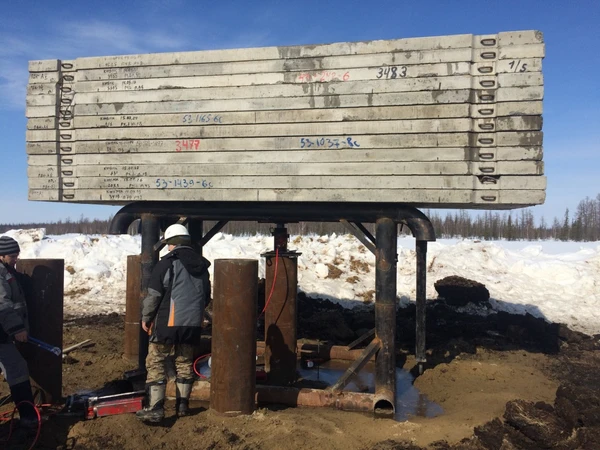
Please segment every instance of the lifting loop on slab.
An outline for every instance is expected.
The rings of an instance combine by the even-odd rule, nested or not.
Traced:
[[[495,59],[497,54],[495,53],[497,52],[482,52],[481,54],[481,58],[484,59]]]
[[[496,39],[492,38],[485,38],[484,40],[483,38],[480,42],[482,46],[492,46],[496,45]]]

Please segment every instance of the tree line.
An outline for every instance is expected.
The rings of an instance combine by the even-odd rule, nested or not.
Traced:
[[[579,203],[573,213],[567,208],[562,219],[555,217],[551,224],[542,217],[536,225],[531,207],[507,212],[487,211],[473,214],[473,211],[459,210],[443,214],[438,210],[423,210],[430,219],[439,238],[475,238],[485,240],[527,240],[600,241],[600,193],[594,199],[587,197]],[[107,234],[112,217],[105,220],[95,219],[91,220],[82,216],[77,221],[68,218],[64,221],[14,224],[0,224],[0,234],[12,229],[46,228],[46,234],[57,235],[73,233],[88,234]],[[341,223],[301,222],[286,225],[289,234],[296,235],[316,234],[321,235],[334,233],[343,234],[349,232]],[[237,221],[229,223],[223,228],[223,232],[238,235],[269,234],[273,224]],[[131,235],[139,232],[139,223],[133,223],[128,230]],[[205,231],[209,230],[216,222],[205,221],[204,226]],[[374,224],[367,224],[367,229],[374,233]],[[405,234],[411,233],[405,226],[400,231]]]

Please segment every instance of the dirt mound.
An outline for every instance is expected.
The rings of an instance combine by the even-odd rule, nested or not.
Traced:
[[[457,306],[464,306],[471,302],[475,304],[484,304],[488,302],[490,297],[488,289],[481,283],[458,276],[449,276],[435,282],[434,286],[439,295],[449,304]]]

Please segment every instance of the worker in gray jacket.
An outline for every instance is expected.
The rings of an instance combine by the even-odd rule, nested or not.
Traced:
[[[30,428],[38,426],[38,418],[33,406],[33,399],[27,363],[13,342],[28,342],[28,331],[27,308],[24,293],[15,267],[20,251],[17,241],[7,236],[0,236],[0,367],[9,386],[12,398],[18,408],[21,426]]]
[[[164,404],[166,385],[165,358],[174,354],[177,375],[176,382],[176,411],[178,416],[189,415],[189,401],[193,380],[193,368],[194,346],[199,343],[201,335],[201,326],[205,307],[210,300],[210,283],[208,269],[211,263],[193,249],[189,233],[185,226],[175,223],[166,229],[162,243],[168,245],[169,253],[162,258],[153,269],[149,283],[147,296],[142,302],[142,328],[151,335],[146,362],[147,373],[146,386],[148,397],[145,408],[135,413],[140,420],[151,422],[160,422],[164,417]]]

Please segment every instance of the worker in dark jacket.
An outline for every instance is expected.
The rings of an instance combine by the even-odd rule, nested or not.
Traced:
[[[189,233],[185,226],[176,223],[167,228],[164,238],[161,242],[168,245],[169,253],[162,258],[153,269],[149,283],[147,296],[142,302],[142,328],[150,334],[148,354],[146,361],[147,374],[146,385],[148,392],[147,406],[136,414],[142,421],[159,422],[164,418],[164,404],[166,385],[165,358],[174,354],[177,375],[176,382],[176,410],[178,416],[189,415],[189,401],[193,380],[193,366],[194,347],[200,340],[204,309],[210,298],[210,283],[208,269],[211,263],[193,249]]]
[[[33,400],[29,376],[28,365],[13,342],[28,342],[28,329],[27,310],[24,293],[19,281],[19,274],[14,269],[21,249],[17,241],[7,236],[0,236],[0,367],[10,388],[12,398],[18,408],[21,426],[28,428],[36,427],[38,423],[38,418],[33,406]]]

